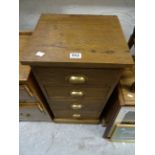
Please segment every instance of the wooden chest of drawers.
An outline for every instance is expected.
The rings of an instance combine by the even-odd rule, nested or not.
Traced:
[[[123,68],[132,65],[133,63],[128,47],[124,38],[118,18],[115,16],[105,16],[83,15],[67,15],[45,14],[41,16],[39,21],[31,38],[31,44],[27,45],[26,51],[22,58],[22,63],[25,64],[30,65],[35,76],[43,92],[54,115],[54,120],[58,122],[68,122],[91,123],[95,123],[99,122],[101,113],[108,99],[119,80]]]
[[[104,136],[114,141],[121,141],[132,142],[134,141],[134,137],[135,131],[134,133],[135,125],[135,93],[130,91],[131,86],[134,81],[134,71],[131,69],[125,69],[121,78],[119,87],[117,88],[118,92],[115,91],[113,95],[111,96],[112,100],[109,100],[109,101],[106,108],[105,106],[105,110],[104,119],[106,120],[107,128],[106,128]]]
[[[19,64],[19,114],[20,112],[19,117],[20,121],[51,121],[51,119],[46,109],[44,104],[45,102],[45,100],[36,82],[29,66],[25,65]],[[21,32],[19,35],[19,44],[20,58],[23,53],[24,52],[22,52],[28,43],[29,39],[32,34],[31,32]]]

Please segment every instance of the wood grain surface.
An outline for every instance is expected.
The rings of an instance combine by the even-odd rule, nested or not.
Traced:
[[[84,15],[69,15],[47,14],[43,14],[40,19],[36,27],[31,39],[31,43],[25,49],[26,51],[23,55],[21,60],[23,64],[38,65],[65,66],[72,66],[76,67],[77,65],[83,67],[87,64],[87,67],[118,67],[123,68],[123,67],[132,65],[133,61],[130,54],[129,49],[126,42],[117,16],[108,16]],[[73,52],[81,53],[81,59],[71,59],[69,55]],[[38,51],[45,53],[43,56],[37,56]]]

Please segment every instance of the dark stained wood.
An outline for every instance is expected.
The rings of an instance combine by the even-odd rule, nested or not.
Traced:
[[[106,98],[107,94],[107,92],[109,92],[110,87],[106,88],[102,88],[102,87],[97,88],[85,86],[86,87],[82,86],[77,86],[69,87],[63,86],[59,87],[49,86],[45,86],[45,89],[47,93],[48,98],[53,99],[63,99],[63,98],[67,99],[71,99],[76,98],[80,100],[85,99],[90,99],[88,100],[95,99],[99,99],[104,100]],[[74,91],[77,92],[83,92],[83,96],[71,96],[71,94],[70,93]]]
[[[110,122],[115,116],[114,113],[117,115],[117,110],[118,112],[120,108],[118,98],[118,86],[117,86],[112,93],[103,111],[101,115],[102,119],[102,124],[103,126],[107,126]]]
[[[98,119],[100,115],[100,114],[102,111],[104,105],[105,105],[103,100],[99,101],[91,101],[93,100],[89,101],[81,100],[82,101],[77,100],[73,101],[69,101],[63,100],[65,101],[60,101],[50,102],[49,104],[51,108],[53,111],[55,117],[58,118],[64,118],[75,119],[71,116],[75,113],[75,114],[79,114],[81,115],[80,120],[81,118],[83,119],[87,119],[87,120],[92,118],[93,119]],[[74,105],[79,105],[83,106],[79,109],[73,109],[72,106]]]
[[[73,75],[82,76],[86,79],[85,83],[79,84],[76,85],[86,86],[97,86],[104,87],[108,85],[112,85],[117,79],[118,81],[118,74],[121,74],[122,70],[120,69],[88,69],[75,68],[77,69],[69,68],[63,68],[45,67],[35,67],[34,69],[35,73],[39,76],[40,82],[41,80],[43,84],[51,85],[49,84],[60,86],[58,85],[70,86],[74,86],[75,84],[70,83],[69,81],[69,77]]]
[[[67,110],[61,111],[63,110],[60,111],[56,110],[53,112],[55,117],[58,118],[64,118],[68,119],[66,118],[78,120],[85,119],[98,119],[98,118],[100,115],[101,114],[96,111],[92,111],[94,112],[90,111],[86,110],[88,111],[81,111],[83,110],[79,111]],[[74,118],[73,116],[74,114],[78,114],[81,116],[78,118]]]
[[[70,110],[74,109],[72,107],[72,105],[81,105],[82,107],[82,108],[78,110],[79,109],[74,110],[75,112],[80,110],[85,111],[98,111],[98,112],[102,111],[103,105],[104,105],[103,102],[105,101],[101,100],[89,100],[81,99],[81,101],[78,100],[80,99],[76,99],[68,100],[64,99],[62,100],[58,100],[50,101],[49,103],[50,107],[54,110],[52,111],[59,110]]]
[[[135,27],[133,31],[133,32],[130,37],[128,43],[129,48],[131,49],[134,44],[135,46]]]
[[[32,42],[25,49],[26,52],[23,55],[22,60],[21,58],[23,64],[34,65],[59,66],[63,67],[67,66],[76,66],[87,67],[89,66],[93,68],[98,67],[109,67],[115,68],[117,67],[122,68],[126,66],[130,66],[134,63],[130,54],[130,53],[117,16],[79,15],[66,15],[46,14],[42,14],[40,19],[30,40]],[[82,54],[82,59],[70,59],[68,55],[72,52],[78,52]],[[41,57],[36,56],[37,51],[41,51],[45,53],[45,55]]]
[[[129,48],[131,49],[134,44],[135,47],[135,27],[133,31],[133,32],[130,37],[128,43]],[[134,80],[130,88],[131,92],[135,92],[135,82]],[[132,55],[132,57],[135,63],[135,55],[136,54]]]
[[[97,105],[94,106],[94,110],[92,111],[97,111],[97,115],[99,120],[99,118],[101,113],[108,99],[114,88],[118,82],[121,74],[121,70],[114,70],[114,72],[107,71],[103,70],[103,74],[102,75],[102,70],[97,71],[95,75],[95,70],[82,70],[80,68],[80,71],[78,69],[74,70],[69,68],[70,74],[69,74],[64,76],[64,73],[68,73],[65,68],[60,70],[61,69],[55,69],[53,70],[57,72],[50,73],[50,72],[53,68],[49,68],[44,71],[42,67],[41,72],[43,74],[38,74],[39,68],[35,67],[33,67],[33,72],[35,76],[38,81],[41,88],[54,114],[54,119],[57,119],[58,113],[56,116],[55,113],[56,109],[51,107],[54,106],[54,102],[57,100],[63,107],[63,103],[68,100],[73,103],[75,101],[79,103],[85,103],[94,101],[98,101],[100,105],[100,109],[97,108]],[[71,75],[72,75],[72,72],[76,74],[76,70],[78,74],[81,71],[87,75],[88,77],[88,73],[97,77],[93,78],[90,76],[91,81],[84,84],[74,84],[70,85],[68,81],[64,82],[66,76]],[[74,97],[70,96],[70,91],[81,91],[85,94],[84,95],[83,97]],[[66,105],[64,105],[66,111],[71,109]],[[64,113],[63,118],[60,112],[60,116],[61,120],[64,118],[66,113]],[[89,108],[85,108],[85,112],[89,111],[90,106]],[[110,75],[108,79],[107,72]],[[68,116],[67,118],[74,120]],[[57,73],[59,73],[59,76],[56,76]],[[91,87],[93,86],[98,86],[96,87]],[[88,119],[85,118],[87,121]]]

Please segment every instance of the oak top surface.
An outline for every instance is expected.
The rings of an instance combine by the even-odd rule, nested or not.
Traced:
[[[129,105],[134,106],[135,104],[135,93],[130,91],[130,88],[133,82],[135,82],[134,68],[130,69],[132,68],[127,68],[129,69],[125,69],[121,77],[120,82],[120,90],[122,98],[121,101],[121,105],[122,105],[131,106]]]
[[[130,53],[117,16],[89,15],[69,15],[47,14],[42,14],[40,19],[33,33],[29,44],[26,49],[22,57],[22,63],[26,64],[35,65],[55,64],[58,65],[62,64],[62,66],[68,64],[90,64],[94,64],[99,66],[110,65],[115,67],[117,66],[122,67],[132,65],[133,63]],[[72,59],[71,53],[81,53],[81,56],[75,56],[74,55]]]
[[[20,59],[23,53],[23,51],[26,46],[29,39],[31,35],[31,33],[27,32],[20,32],[19,37],[19,57]],[[21,65],[23,64],[19,63],[19,80],[22,81],[26,81],[27,80],[31,70],[30,67],[31,66],[25,65]]]

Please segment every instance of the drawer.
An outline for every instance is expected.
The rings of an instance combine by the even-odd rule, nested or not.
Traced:
[[[53,100],[54,99],[65,99],[63,98],[67,99],[65,100],[76,99],[74,98],[82,100],[83,99],[99,99],[103,100],[106,98],[108,91],[109,93],[110,87],[107,87],[109,86],[102,88],[103,87],[94,88],[96,87],[80,86],[74,86],[70,87],[64,86],[60,87],[56,86],[44,86],[45,88],[46,93],[49,99]]]
[[[33,96],[33,93],[32,93],[27,85],[19,85],[19,102],[22,103],[26,102],[29,103],[33,103],[38,101],[36,99],[35,96]]]
[[[33,70],[39,78],[40,82],[41,80],[43,84],[50,84],[48,83],[55,85],[94,85],[102,85],[102,87],[106,86],[107,85],[112,85],[117,79],[118,81],[118,74],[120,74],[120,70],[118,69],[75,69],[59,68],[41,67],[36,67],[38,68],[34,68]]]
[[[53,111],[53,113],[56,119],[57,118],[63,118],[78,119],[98,119],[100,115],[101,114],[97,112],[87,111],[80,111],[76,112],[72,110],[55,110],[57,111]]]
[[[27,106],[21,107],[19,109],[19,120],[22,121],[51,121],[51,119],[47,112],[45,111],[41,112],[43,111],[40,111],[36,105],[31,106],[33,105],[29,106]]]
[[[79,111],[90,111],[101,112],[104,106],[104,101],[100,100],[101,101],[95,101],[97,100],[94,101],[90,100],[92,101],[84,100],[79,101],[77,100],[70,100],[66,101],[65,99],[61,101],[60,100],[58,101],[56,100],[52,102],[53,101],[49,101],[49,105],[53,111],[60,110],[72,110],[76,112]]]

